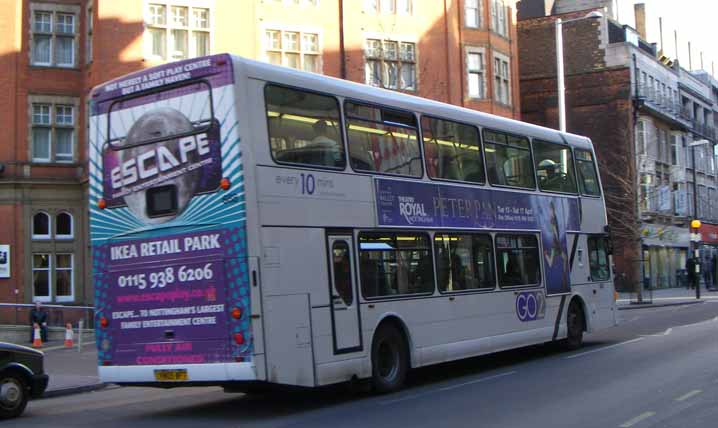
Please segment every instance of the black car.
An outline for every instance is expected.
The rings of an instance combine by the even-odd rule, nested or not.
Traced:
[[[24,410],[29,398],[36,398],[42,395],[48,385],[48,375],[44,373],[43,361],[44,357],[43,353],[34,349],[23,346],[8,343],[0,342],[0,418],[5,419],[19,416]]]

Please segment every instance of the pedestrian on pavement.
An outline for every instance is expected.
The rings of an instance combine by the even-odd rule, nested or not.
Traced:
[[[705,266],[703,268],[704,281],[705,283],[706,289],[708,289],[712,288],[713,278],[712,272],[713,270],[712,263],[712,259],[710,258],[706,258],[704,264],[705,262]]]
[[[42,306],[41,302],[37,301],[34,308],[30,312],[30,327],[31,325],[30,334],[30,342],[32,342],[34,338],[34,327],[36,323],[39,326],[41,331],[41,339],[43,343],[47,342],[47,321],[48,315]]]
[[[695,283],[696,277],[695,268],[696,264],[694,258],[693,259],[692,257],[687,260],[686,264],[687,276],[687,288],[694,289],[695,287]]]

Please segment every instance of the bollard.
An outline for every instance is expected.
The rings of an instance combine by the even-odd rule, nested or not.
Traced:
[[[66,325],[64,346],[67,348],[72,348],[73,346],[73,332],[72,325],[71,323],[67,323]]]

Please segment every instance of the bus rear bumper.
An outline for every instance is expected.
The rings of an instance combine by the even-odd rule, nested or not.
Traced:
[[[215,383],[219,384],[230,381],[253,381],[257,380],[255,364],[250,362],[232,363],[190,364],[184,365],[147,365],[125,366],[98,366],[98,373],[101,381],[105,383],[132,384],[156,384],[160,387],[165,382],[156,380],[156,371],[161,370],[187,370],[187,380],[183,381],[189,384],[196,383]],[[166,382],[176,385],[183,382]]]

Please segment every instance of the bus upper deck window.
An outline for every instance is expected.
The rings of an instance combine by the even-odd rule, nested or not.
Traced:
[[[592,153],[586,150],[575,150],[576,166],[578,173],[578,180],[581,193],[585,195],[594,196],[600,196],[601,194],[595,164]]]
[[[265,99],[270,145],[272,156],[276,162],[340,169],[344,169],[346,163],[340,123],[338,102],[334,97],[268,84],[265,89]]]
[[[351,165],[354,170],[419,177],[423,174],[420,153],[416,121],[413,113],[366,104],[351,102],[345,102],[345,119],[347,131],[347,138]]]
[[[531,189],[535,188],[535,181],[529,142],[527,138],[484,129],[483,134],[488,179],[491,184]]]
[[[484,178],[483,161],[482,161],[478,130],[473,126],[451,121],[424,116],[421,121],[426,162],[428,175],[433,178],[463,181],[475,183],[484,183]]]
[[[538,140],[533,141],[534,160],[538,178],[538,182],[540,190],[557,192],[574,193],[578,192],[574,173],[573,159],[570,147],[560,144],[551,143]]]

